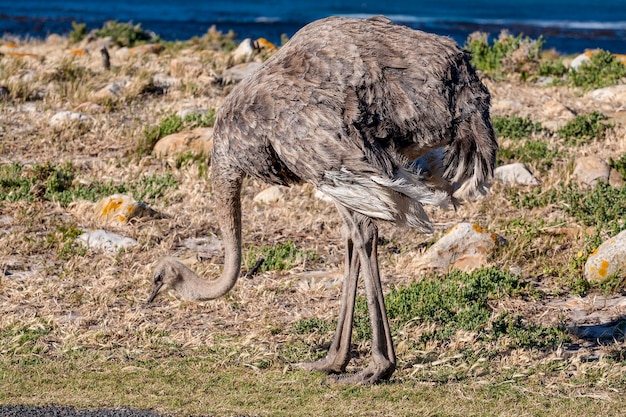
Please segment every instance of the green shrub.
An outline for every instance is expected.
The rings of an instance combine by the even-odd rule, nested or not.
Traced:
[[[157,42],[161,40],[159,38],[146,31],[141,28],[141,24],[132,25],[131,23],[122,23],[115,21],[106,21],[102,27],[94,32],[97,37],[111,37],[114,43],[122,47],[130,47],[149,42]]]
[[[72,30],[69,34],[69,41],[72,43],[77,43],[83,40],[87,35],[87,25],[84,23],[77,23],[74,21],[71,22]]]
[[[492,119],[493,126],[499,138],[500,137],[504,137],[512,139],[529,138],[533,133],[542,131],[541,123],[535,123],[527,117],[522,117],[514,116],[506,117],[494,116]]]
[[[609,164],[611,168],[615,170],[621,174],[622,178],[626,180],[626,153],[619,158],[619,159],[615,160],[611,158],[609,160]]]
[[[604,138],[606,130],[613,127],[612,123],[606,122],[607,116],[597,111],[594,111],[588,114],[579,115],[567,123],[557,131],[558,135],[565,140],[566,144],[577,146],[588,143],[594,139],[600,139]]]
[[[602,50],[598,50],[591,55],[589,62],[583,62],[579,68],[570,70],[567,75],[569,84],[587,90],[595,89],[617,84],[626,76],[626,66],[619,62],[610,52]]]
[[[501,70],[516,72],[523,74],[527,74],[531,72],[538,66],[540,55],[544,42],[542,38],[536,39],[531,39],[520,34],[517,36],[513,36],[506,31],[503,31],[498,38],[490,46],[488,35],[485,33],[476,32],[470,35],[466,41],[464,48],[472,53],[472,64],[479,70],[487,72],[497,72]]]

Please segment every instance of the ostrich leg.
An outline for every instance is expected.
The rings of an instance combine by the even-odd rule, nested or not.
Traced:
[[[366,368],[355,374],[347,376],[335,376],[332,378],[338,382],[369,384],[391,377],[395,369],[396,362],[393,343],[386,313],[377,259],[377,245],[378,233],[377,228],[370,218],[342,207],[338,208],[351,233],[353,245],[361,264],[361,271],[365,285],[368,308],[372,332],[372,355],[370,363]],[[354,306],[354,298],[356,294],[352,293],[351,305]]]
[[[342,292],[336,332],[326,357],[320,360],[313,362],[306,362],[298,364],[300,368],[311,371],[317,371],[324,372],[328,374],[344,372],[346,367],[350,360],[350,352],[353,323],[353,317],[360,264],[359,261],[359,256],[354,253],[354,247],[348,226],[344,224],[341,230],[346,246],[345,267],[344,282],[342,286]]]

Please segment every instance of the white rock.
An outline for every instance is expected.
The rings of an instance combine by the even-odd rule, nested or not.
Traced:
[[[119,81],[113,82],[109,84],[101,89],[92,94],[92,99],[98,99],[113,98],[122,95],[125,89],[127,82],[123,80]]]
[[[232,58],[236,61],[240,61],[248,59],[254,52],[254,46],[252,40],[249,38],[245,38],[239,45],[232,53]]]
[[[282,189],[278,186],[272,186],[258,193],[253,199],[254,202],[259,203],[267,203],[265,204],[276,202],[282,199],[284,193]]]
[[[579,183],[591,186],[594,186],[599,181],[608,181],[610,173],[610,166],[605,161],[598,157],[594,156],[588,156],[584,157],[581,157],[576,160],[573,173]]]
[[[609,277],[618,273],[625,273],[626,269],[626,229],[624,231],[602,243],[589,257],[585,265],[585,278],[590,281],[601,281]]]
[[[570,64],[570,68],[577,70],[584,63],[590,63],[590,57],[583,53],[574,58],[572,62]]]
[[[62,111],[57,113],[51,117],[49,122],[51,126],[55,127],[63,125],[74,121],[83,122],[87,120],[89,117],[81,113],[74,112],[68,111]]]
[[[593,100],[605,104],[609,104],[613,105],[620,106],[626,105],[626,84],[621,84],[593,90],[587,94]]]
[[[469,223],[460,223],[452,228],[420,257],[417,263],[417,268],[424,269],[446,271],[450,269],[459,269],[467,272],[487,265],[487,259],[495,247],[504,243],[505,239],[498,235],[490,232],[475,224]]]
[[[261,66],[261,64],[257,62],[250,62],[247,63],[236,65],[230,68],[225,71],[222,77],[222,83],[227,84],[236,83],[251,75],[253,72]]]
[[[109,232],[101,229],[97,229],[84,233],[77,237],[76,241],[85,245],[91,248],[96,248],[111,252],[115,252],[121,249],[129,248],[137,245],[139,243],[134,239],[122,236],[115,233]]]
[[[515,163],[497,167],[494,172],[494,177],[498,180],[506,184],[533,185],[538,185],[539,181],[532,175],[523,163]]]
[[[193,238],[189,238],[185,239],[182,243],[182,247],[198,252],[213,253],[218,252],[219,254],[223,250],[223,246],[222,242],[216,236],[212,235],[208,237]]]

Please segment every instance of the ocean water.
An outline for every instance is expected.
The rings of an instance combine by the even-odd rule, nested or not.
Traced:
[[[0,0],[0,33],[28,37],[44,37],[51,33],[68,34],[71,30],[71,21],[86,23],[90,29],[101,27],[106,20],[140,23],[144,29],[151,30],[167,40],[181,40],[203,35],[212,24],[222,31],[234,30],[240,39],[248,37],[264,37],[278,43],[282,33],[291,36],[301,27],[314,20],[331,15],[362,17],[383,13],[396,22],[422,30],[450,36],[462,45],[470,33],[479,30],[497,36],[503,28],[514,34],[522,33],[532,37],[543,36],[547,47],[568,54],[580,52],[590,48],[600,48],[619,53],[626,53],[626,0],[403,0],[383,1],[362,0],[352,1],[328,0],[242,0],[220,1],[211,0],[195,1],[173,0]]]

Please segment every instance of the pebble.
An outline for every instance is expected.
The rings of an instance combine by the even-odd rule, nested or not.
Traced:
[[[579,183],[590,186],[594,186],[599,181],[608,181],[610,173],[610,166],[605,161],[598,157],[594,156],[585,156],[577,159],[575,163],[573,174]]]
[[[506,184],[531,185],[538,185],[539,181],[534,177],[523,163],[514,163],[505,165],[497,167],[494,171],[494,178]]]
[[[109,98],[114,98],[118,97],[122,95],[126,87],[127,81],[123,80],[113,82],[104,87],[92,94],[92,99],[99,100]]]
[[[272,186],[258,193],[253,199],[254,202],[259,203],[263,203],[267,204],[276,202],[282,199],[284,193],[281,187],[277,186]]]
[[[487,258],[496,247],[505,243],[504,238],[483,228],[476,224],[470,223],[459,223],[453,227],[421,256],[417,263],[419,269],[446,271],[453,269],[457,269],[468,272],[488,265]]]
[[[588,63],[591,61],[589,55],[584,53],[575,57],[570,64],[570,68],[576,70],[581,67],[583,63]]]
[[[602,88],[594,90],[588,93],[589,97],[596,102],[612,105],[616,107],[625,106],[626,104],[626,84],[619,84],[621,85],[616,85]]]
[[[589,257],[585,265],[585,269],[584,273],[587,280],[597,282],[601,282],[607,278],[617,274],[626,272],[626,229],[615,236],[602,243]]]
[[[90,248],[95,248],[104,250],[110,252],[115,252],[121,249],[126,249],[135,246],[139,243],[134,239],[122,236],[118,234],[101,229],[97,229],[82,234],[76,238],[76,241],[85,245]]]

